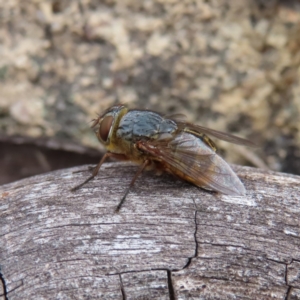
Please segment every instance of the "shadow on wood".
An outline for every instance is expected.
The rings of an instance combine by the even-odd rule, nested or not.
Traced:
[[[61,170],[11,183],[0,187],[0,254],[2,298],[17,299],[269,299],[300,299],[300,177],[245,167],[233,167],[247,188],[246,197],[235,197],[206,192],[189,184],[165,175],[160,177],[145,172],[137,181],[119,213],[113,212],[137,168],[126,163],[105,163],[98,176],[79,190],[73,193],[69,190],[89,176],[86,166]],[[79,170],[84,172],[73,173]]]

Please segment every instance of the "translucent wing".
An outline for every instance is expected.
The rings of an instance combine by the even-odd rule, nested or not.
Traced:
[[[178,176],[183,179],[191,182],[198,186],[211,190],[217,191],[225,194],[236,195],[245,195],[245,188],[237,176],[226,162],[199,138],[191,134],[184,132],[182,132],[169,140],[139,141],[136,146],[141,150],[149,154],[155,160],[160,162],[169,172]]]
[[[198,125],[196,125],[188,123],[181,122],[177,122],[178,126],[183,129],[193,131],[197,133],[207,134],[208,135],[213,136],[221,140],[236,144],[249,146],[251,147],[255,147],[258,146],[254,143],[246,139],[241,138],[230,134],[215,130],[211,129]]]
[[[171,119],[176,122],[180,123],[184,123],[186,120],[186,116],[184,114],[178,113],[174,113],[176,114],[172,114],[164,115],[164,118],[169,119]]]

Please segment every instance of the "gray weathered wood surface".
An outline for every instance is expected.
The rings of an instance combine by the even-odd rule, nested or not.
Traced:
[[[209,193],[165,174],[160,177],[145,172],[137,181],[119,214],[113,212],[137,168],[126,163],[110,163],[104,165],[97,177],[77,192],[70,192],[70,188],[82,181],[89,175],[88,171],[73,173],[79,170],[86,170],[87,166],[62,170],[26,179],[0,187],[0,258],[1,272],[0,293],[4,283],[7,295],[0,299],[194,299],[300,299],[300,177],[245,167],[234,168],[247,188],[246,197],[233,197]]]

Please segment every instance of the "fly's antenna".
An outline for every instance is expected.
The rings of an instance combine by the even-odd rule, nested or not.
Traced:
[[[89,122],[93,122],[91,126],[91,128],[93,128],[98,124],[101,117],[98,113],[97,115],[98,117],[95,119],[93,119]]]

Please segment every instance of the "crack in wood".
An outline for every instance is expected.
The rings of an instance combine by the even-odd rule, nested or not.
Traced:
[[[282,264],[286,266],[291,264],[293,261],[292,259],[291,262],[287,263],[286,263],[282,261],[280,261],[266,257],[267,260],[280,264]]]
[[[287,279],[288,275],[288,266],[286,263],[285,270],[285,277],[284,275],[285,282],[288,287],[290,287],[288,283],[288,277]]]
[[[169,272],[177,271],[177,268],[176,270],[172,270],[167,268],[152,268],[150,269],[133,270],[131,270],[122,272],[114,273],[105,274],[105,276],[111,276],[127,274],[136,273],[140,273],[152,271],[167,271],[165,272],[171,271]],[[184,269],[182,268],[183,269],[178,269],[180,270]]]
[[[169,270],[167,270],[167,271],[168,287],[170,300],[174,300],[176,299],[175,297],[175,293],[172,280],[172,272]]]
[[[178,271],[188,268],[192,261],[192,259],[197,257],[198,255],[198,250],[197,233],[198,228],[197,225],[197,212],[199,211],[195,210],[195,214],[194,218],[195,226],[194,236],[195,244],[195,252],[193,256],[189,257],[188,256],[188,260],[186,264],[182,269],[178,270],[174,270],[174,271]]]
[[[198,246],[197,235],[198,229],[197,218],[198,212],[194,198],[193,201],[196,209],[195,212],[194,218],[195,228],[194,234],[195,246],[195,253],[194,257],[197,257],[198,255]]]
[[[185,266],[181,269],[182,270],[188,268],[192,261],[192,259],[197,257],[198,255],[198,251],[197,232],[198,228],[197,223],[197,213],[198,213],[194,199],[193,200],[193,201],[195,205],[195,212],[194,219],[195,227],[194,234],[195,248],[195,252],[193,256],[188,258],[188,260]],[[179,270],[175,270],[171,271],[172,270],[167,270],[168,281],[168,285],[170,300],[176,300],[174,287],[172,281],[172,272],[174,272],[181,271]]]
[[[156,269],[146,270],[142,270],[128,271],[119,273],[111,274],[107,274],[107,276],[113,276],[118,275],[120,279],[121,290],[122,294],[122,299],[125,300],[127,299],[126,295],[125,290],[122,279],[122,275],[125,274],[140,273],[152,271],[166,271],[167,273],[167,278],[168,288],[170,300],[174,300],[176,299],[175,295],[175,291],[173,286],[172,277],[172,272],[175,270],[172,270],[164,268],[154,268]]]
[[[285,297],[284,300],[289,300],[292,289],[292,287],[290,286],[288,286],[287,292]]]
[[[289,272],[288,266],[292,265],[294,262],[299,263],[300,261],[296,259],[292,259],[290,262],[285,264],[286,265],[285,272],[285,282],[288,288],[287,290],[286,297],[283,299],[288,300],[289,300],[292,292],[293,288],[298,288],[294,286],[289,284],[288,282],[288,278]]]
[[[123,282],[122,275],[126,274],[143,273],[153,271],[166,271],[167,275],[167,280],[169,295],[169,299],[171,300],[175,300],[175,293],[172,281],[172,271],[168,269],[160,268],[157,268],[149,270],[129,271],[123,272],[114,274],[114,276],[117,275],[119,276],[121,289],[122,297],[123,300],[126,300],[127,298],[125,291],[125,288]],[[109,276],[113,276],[112,274],[107,275]]]
[[[299,262],[300,264],[300,260],[294,259],[292,259],[290,263],[287,264],[292,264],[294,262]]]
[[[119,275],[120,283],[121,291],[122,295],[122,299],[125,300],[127,299],[123,283],[121,273],[117,274]]]
[[[3,289],[3,294],[0,294],[0,297],[4,297],[4,300],[8,300],[7,294],[8,294],[5,280],[3,275],[1,271],[1,266],[0,268],[0,281],[2,285]]]
[[[7,289],[5,280],[3,275],[0,271],[0,282],[1,282],[3,286],[4,292],[3,294],[0,294],[0,297],[4,296],[4,300],[8,300],[8,295],[13,292],[19,288],[24,285],[24,283],[23,279],[21,279],[21,283],[15,287],[13,288],[9,291]]]

